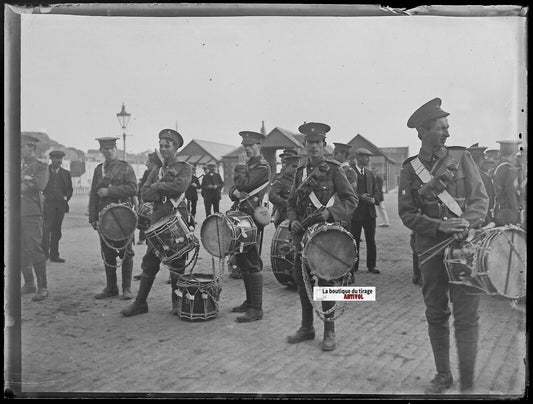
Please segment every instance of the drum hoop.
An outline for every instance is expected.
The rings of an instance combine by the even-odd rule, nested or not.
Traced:
[[[107,205],[99,212],[98,219],[98,224],[99,234],[104,238],[107,243],[107,241],[118,242],[125,242],[125,246],[117,248],[124,248],[128,244],[130,240],[133,236],[137,227],[138,221],[137,213],[126,203],[112,203]],[[133,226],[133,230],[129,236],[123,238],[117,239],[112,238],[105,234],[101,231],[101,227],[100,225],[103,217],[106,213],[112,209],[117,207],[121,207],[125,208],[132,213],[135,221],[135,225]]]
[[[311,270],[309,267],[309,263],[307,257],[307,248],[312,239],[319,233],[331,230],[340,230],[342,233],[347,235],[351,241],[357,254],[357,246],[355,240],[351,234],[338,223],[320,223],[311,226],[306,230],[307,235],[307,240],[306,237],[306,233],[302,239],[305,240],[302,250],[302,259],[306,266]],[[321,278],[327,280],[333,280],[341,278],[347,273],[351,270],[349,268],[344,275],[332,277]]]

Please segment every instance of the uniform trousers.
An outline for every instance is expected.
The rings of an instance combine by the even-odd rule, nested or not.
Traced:
[[[449,317],[453,312],[455,335],[462,384],[467,386],[472,384],[479,328],[479,317],[478,310],[480,297],[469,293],[475,293],[475,289],[466,286],[450,284],[448,276],[443,260],[443,255],[439,254],[420,265],[423,281],[422,292],[426,308],[425,314],[428,324],[428,331],[438,373],[450,373],[449,356]],[[453,305],[451,311],[449,305],[450,300]]]
[[[21,270],[26,284],[30,285],[34,285],[34,279],[32,266],[37,277],[38,289],[47,289],[46,266],[46,262],[47,258],[42,250],[43,218],[39,215],[34,215],[30,216],[21,216]]]

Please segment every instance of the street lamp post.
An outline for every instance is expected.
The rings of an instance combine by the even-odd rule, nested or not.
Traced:
[[[116,114],[118,120],[123,130],[123,158],[125,162],[126,160],[126,135],[125,130],[127,126],[131,116],[131,114],[126,112],[124,103],[122,103],[122,108],[120,112]]]

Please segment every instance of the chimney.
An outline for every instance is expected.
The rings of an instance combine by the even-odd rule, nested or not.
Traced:
[[[266,136],[266,131],[264,121],[262,121],[261,133],[262,134],[265,136]]]

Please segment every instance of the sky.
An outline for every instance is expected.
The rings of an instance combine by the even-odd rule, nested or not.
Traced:
[[[469,146],[476,142],[491,149],[499,147],[496,140],[526,138],[526,17],[446,17],[424,16],[388,17],[108,17],[23,14],[21,31],[21,130],[26,131],[43,131],[60,143],[83,150],[98,149],[97,136],[117,136],[122,149],[122,131],[116,116],[124,102],[131,119],[126,129],[126,148],[129,153],[139,153],[157,146],[160,129],[177,127],[187,144],[193,138],[238,146],[241,139],[237,132],[244,130],[259,131],[264,120],[267,133],[277,126],[295,132],[304,121],[324,122],[332,127],[326,141],[346,143],[359,133],[380,147],[409,147],[410,154],[416,154],[420,146],[416,131],[405,126],[409,116],[422,104],[436,97],[442,98],[442,108],[449,112],[450,136],[447,144]]]

